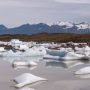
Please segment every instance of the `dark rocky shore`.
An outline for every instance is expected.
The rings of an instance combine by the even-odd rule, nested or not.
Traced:
[[[39,33],[41,34],[27,35],[22,34],[24,35],[0,35],[0,41],[10,41],[12,39],[19,39],[23,41],[30,41],[43,42],[71,42],[69,41],[76,42],[89,42],[90,40],[90,34],[79,34],[65,33],[59,33],[53,34],[43,33]]]

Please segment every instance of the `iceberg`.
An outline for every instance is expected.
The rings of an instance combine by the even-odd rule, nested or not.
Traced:
[[[15,78],[14,80],[16,83],[15,87],[18,88],[20,88],[27,85],[35,83],[41,81],[46,81],[47,79],[39,77],[29,73],[25,73]]]
[[[13,56],[21,56],[22,54],[22,52],[18,51],[14,52],[13,50],[8,50],[10,51],[7,51],[0,53],[0,56],[3,56],[1,57],[6,56],[10,56],[8,57]]]
[[[83,68],[82,68],[74,73],[77,75],[81,75],[86,74],[90,74],[90,66],[88,66]]]
[[[46,50],[47,54],[54,56],[57,56],[64,57],[66,53],[65,50],[58,50],[48,49]]]
[[[81,48],[75,47],[75,50],[77,54],[82,54],[83,55],[90,56],[90,47],[86,45],[85,47]]]
[[[2,52],[6,51],[4,47],[0,47],[0,52]]]
[[[90,79],[90,74],[86,74],[82,75],[77,75],[77,77],[85,79]]]
[[[21,61],[23,60],[17,61],[17,60],[13,62],[12,65],[14,67],[16,67],[20,66],[18,67],[23,66],[30,66],[30,67],[38,65],[37,64],[37,63],[33,61]]]
[[[16,49],[21,50],[26,50],[30,48],[26,45],[21,45],[23,44],[19,45],[20,46],[16,47]]]
[[[66,52],[64,56],[58,56],[46,55],[42,58],[47,59],[60,60],[78,60],[85,59],[89,59],[87,56],[75,53],[76,52],[67,52],[67,54]]]
[[[63,57],[61,58],[64,60],[71,60],[84,59],[89,59],[84,55],[78,54],[74,52],[69,52]]]
[[[36,89],[25,87],[21,88],[18,90],[34,90]]]
[[[54,56],[50,55],[46,55],[42,58],[44,59],[48,59],[59,60],[61,58],[58,56]]]
[[[18,56],[22,56],[20,57],[24,56],[23,57],[27,56],[25,57],[34,56],[42,56],[46,54],[46,50],[44,49],[39,49],[37,48],[33,49],[35,48],[31,48],[24,51],[25,52],[17,50],[15,51],[11,50],[0,53],[0,56],[4,57],[7,56],[5,57]]]

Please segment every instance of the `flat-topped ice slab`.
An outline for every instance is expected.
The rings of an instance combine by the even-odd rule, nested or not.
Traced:
[[[25,87],[21,88],[18,90],[34,90],[36,89]]]
[[[13,61],[12,64],[13,67],[22,66],[31,66],[29,67],[33,66],[36,66],[38,64],[36,62],[32,61],[25,61],[19,60],[21,61],[15,60],[17,61]]]
[[[90,74],[90,66],[89,66],[82,68],[75,72],[76,75],[81,75],[86,74]]]
[[[25,73],[15,78],[14,80],[16,83],[15,87],[20,88],[26,85],[35,83],[40,81],[44,81],[47,80],[47,79],[39,77],[29,73]]]

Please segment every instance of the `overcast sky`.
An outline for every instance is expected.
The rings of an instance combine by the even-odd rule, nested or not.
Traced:
[[[32,24],[33,23],[38,23],[42,22],[44,23],[53,24],[59,21],[63,21],[78,22],[76,23],[81,22],[89,22],[90,24],[90,0],[0,0],[0,24],[3,24],[7,26],[8,27],[13,27],[18,26],[22,24],[28,23]]]

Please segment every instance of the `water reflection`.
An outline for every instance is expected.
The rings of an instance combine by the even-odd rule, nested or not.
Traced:
[[[36,67],[37,69],[37,66],[23,65],[21,65],[13,66],[13,62],[16,61],[26,62],[33,61],[37,63],[41,60],[42,60],[42,57],[38,56],[39,57],[0,57],[0,60],[3,60],[8,62],[11,63],[12,68],[15,70],[20,69],[27,68],[31,70],[35,69]]]
[[[35,89],[27,87],[24,87],[19,89],[17,90],[35,90]]]
[[[38,62],[38,61],[42,60],[43,57],[39,56],[35,56],[37,57],[0,57],[0,60],[8,61],[9,63],[13,63],[12,62],[17,60],[20,61],[20,60],[23,61],[34,61]]]
[[[30,66],[32,67],[26,66],[18,66],[16,67],[11,67],[15,70],[20,69],[27,68],[31,70],[35,69],[36,68],[38,67],[36,66]]]
[[[90,74],[86,74],[82,75],[76,75],[76,77],[86,79],[90,79]]]
[[[1,60],[7,61],[11,63],[11,65],[13,61],[21,61],[19,60],[24,61],[34,61],[39,63],[40,60],[44,61],[45,61],[46,65],[44,66],[49,67],[56,67],[69,68],[76,67],[74,66],[81,65],[87,63],[89,63],[89,61],[85,60],[60,60],[62,61],[58,60],[46,59],[44,60],[43,57],[39,56],[35,57],[0,57]],[[34,67],[20,66],[16,67],[14,67],[14,69],[25,68],[29,68],[31,70],[35,68],[36,68],[36,66]]]
[[[83,60],[71,60],[61,61],[51,60],[47,60],[46,62],[46,66],[49,67],[56,67],[69,68],[75,67],[75,66],[84,64],[90,62],[88,61],[83,62],[85,61]]]

